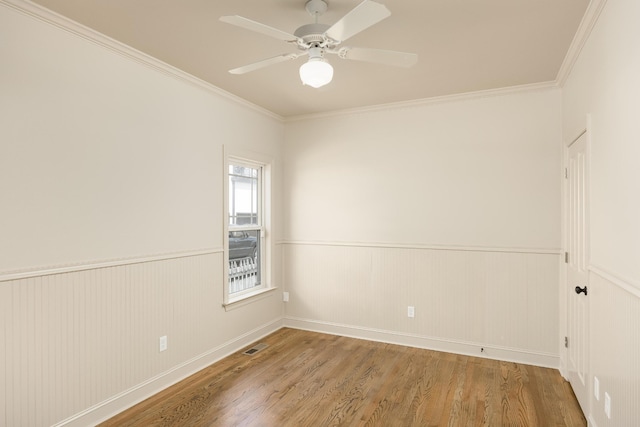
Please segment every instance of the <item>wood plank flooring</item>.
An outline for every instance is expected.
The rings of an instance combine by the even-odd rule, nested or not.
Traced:
[[[262,427],[305,426],[492,426],[586,426],[586,421],[569,386],[556,370],[506,362],[497,361],[284,328],[259,341],[270,346],[251,356],[238,352],[201,371],[109,420],[100,426],[258,426]]]

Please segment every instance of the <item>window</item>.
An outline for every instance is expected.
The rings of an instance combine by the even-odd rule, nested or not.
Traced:
[[[227,284],[224,297],[225,306],[245,299],[268,290],[267,260],[269,256],[266,241],[268,221],[269,169],[269,164],[242,157],[227,156],[226,168],[227,182],[225,208],[227,214],[225,252],[228,263],[227,274]]]

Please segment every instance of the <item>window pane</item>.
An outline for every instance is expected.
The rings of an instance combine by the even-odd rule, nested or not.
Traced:
[[[245,230],[241,231],[229,231],[229,295],[256,287],[261,285],[260,262],[261,255],[260,244],[260,230]]]
[[[257,170],[253,168],[243,166],[235,165],[229,165],[229,175],[233,175],[242,177],[253,178],[257,178]]]
[[[259,169],[235,165],[229,165],[229,225],[233,226],[248,225],[259,225],[258,217],[259,209]]]

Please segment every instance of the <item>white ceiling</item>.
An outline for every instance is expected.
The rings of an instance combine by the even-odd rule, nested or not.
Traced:
[[[585,0],[381,0],[392,12],[390,17],[349,39],[347,45],[418,53],[418,64],[408,69],[341,59],[336,56],[328,57],[335,69],[333,82],[319,89],[303,86],[298,78],[298,68],[304,62],[303,58],[278,64],[243,75],[231,75],[227,70],[284,53],[296,52],[295,47],[275,39],[221,22],[218,17],[225,15],[239,15],[291,33],[298,27],[314,21],[304,8],[304,0],[36,0],[39,4],[191,74],[220,88],[284,117],[294,116],[543,82],[554,81],[589,2]],[[319,19],[320,23],[333,24],[362,0],[328,0],[329,10]]]

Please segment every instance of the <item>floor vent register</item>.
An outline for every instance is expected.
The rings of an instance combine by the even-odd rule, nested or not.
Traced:
[[[243,352],[243,354],[248,355],[253,355],[262,350],[268,347],[268,345],[263,343],[258,343],[249,349]]]

